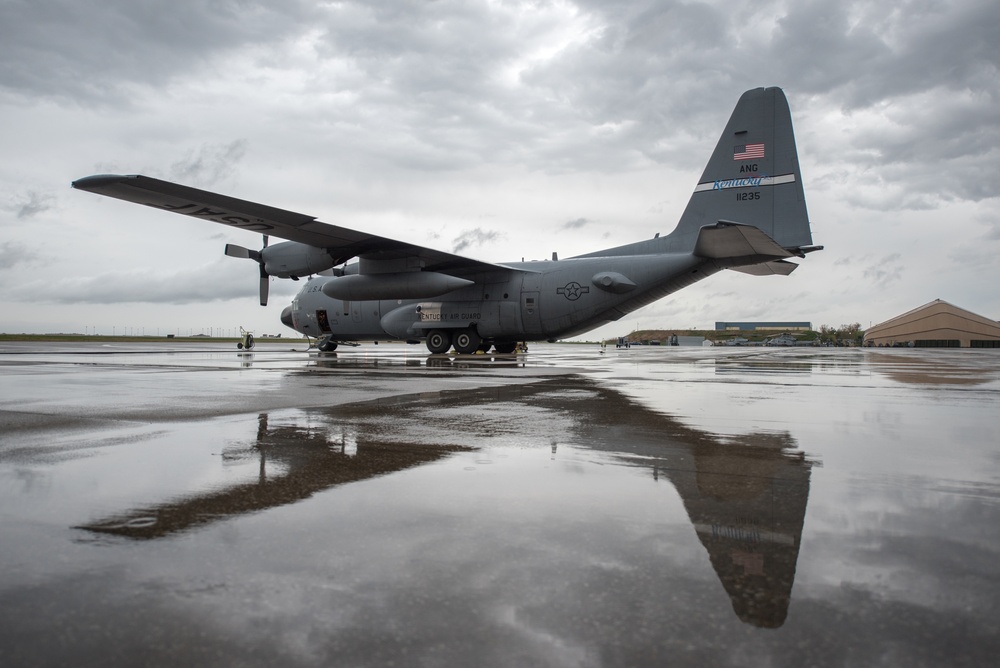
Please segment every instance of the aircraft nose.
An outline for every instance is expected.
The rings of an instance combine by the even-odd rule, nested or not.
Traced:
[[[280,317],[281,323],[290,328],[294,328],[292,317],[292,306],[286,306],[282,311]]]

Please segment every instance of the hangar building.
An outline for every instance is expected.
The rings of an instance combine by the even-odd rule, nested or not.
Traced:
[[[872,327],[865,332],[864,344],[871,346],[957,347],[988,348],[1000,348],[1000,323],[985,317],[957,307],[942,300],[938,299]]]

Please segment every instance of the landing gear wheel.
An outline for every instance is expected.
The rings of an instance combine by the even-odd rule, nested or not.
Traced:
[[[324,339],[323,341],[318,344],[317,348],[322,352],[331,352],[335,351],[337,347],[337,343],[328,339]]]
[[[451,347],[451,336],[446,330],[431,330],[426,337],[426,346],[431,354],[442,354],[447,352]]]
[[[478,349],[481,342],[481,337],[472,328],[457,331],[454,336],[454,345],[457,352],[461,354],[474,354]]]
[[[499,354],[511,354],[516,350],[517,346],[517,342],[495,342],[494,347],[495,351]]]

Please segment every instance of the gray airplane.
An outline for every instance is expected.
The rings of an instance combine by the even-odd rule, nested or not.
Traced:
[[[330,352],[340,343],[387,340],[424,341],[430,353],[471,353],[492,348],[500,354],[513,352],[519,342],[563,339],[597,328],[726,268],[756,275],[788,275],[797,265],[787,260],[823,248],[813,245],[787,99],[780,88],[758,88],[743,93],[674,231],[668,235],[565,259],[537,262],[488,263],[318,221],[313,217],[139,175],[94,175],[72,182],[75,188],[264,234],[264,247],[258,251],[227,243],[225,254],[259,262],[260,304],[267,305],[269,277],[309,279],[281,317],[282,324],[320,340],[319,349]],[[267,245],[269,235],[289,240]]]

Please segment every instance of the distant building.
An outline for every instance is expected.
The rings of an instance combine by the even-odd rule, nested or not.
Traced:
[[[715,331],[748,331],[765,330],[772,331],[776,330],[783,331],[807,331],[812,329],[811,322],[715,322]]]
[[[938,299],[872,327],[865,332],[864,343],[870,346],[887,346],[1000,348],[1000,323]]]

